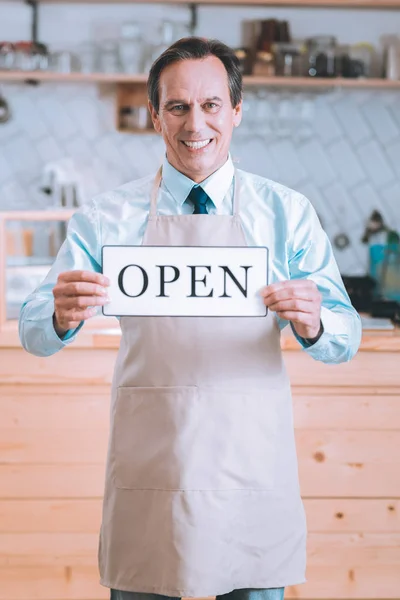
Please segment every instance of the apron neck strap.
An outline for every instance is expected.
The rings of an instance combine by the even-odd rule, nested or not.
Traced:
[[[152,190],[151,194],[150,211],[150,218],[154,218],[156,216],[157,212],[157,200],[158,192],[160,187],[162,176],[162,165],[157,172],[153,182]]]
[[[160,167],[154,179],[152,189],[151,195],[150,210],[150,218],[156,217],[157,213],[157,198],[162,178],[162,167]],[[233,216],[237,218],[239,214],[240,203],[239,200],[240,196],[239,191],[240,185],[238,173],[235,168],[233,179],[234,192],[233,195]]]
[[[239,176],[237,171],[236,169],[234,170],[233,183],[234,188],[233,195],[233,216],[236,218],[240,217],[239,216],[240,202],[240,185]]]

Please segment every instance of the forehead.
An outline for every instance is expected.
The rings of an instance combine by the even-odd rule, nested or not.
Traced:
[[[199,60],[184,60],[171,64],[162,71],[159,84],[160,101],[164,102],[171,98],[190,99],[202,99],[217,96],[223,98],[229,98],[229,89],[227,73],[224,64],[216,57],[212,56]]]

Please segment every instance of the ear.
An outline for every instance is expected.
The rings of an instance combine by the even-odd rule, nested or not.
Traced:
[[[161,125],[159,117],[159,113],[155,110],[154,106],[151,103],[149,99],[148,102],[148,108],[150,113],[154,128],[157,133],[161,133],[162,129],[161,130]]]
[[[242,118],[242,99],[233,110],[234,115],[233,116],[233,121],[234,127],[236,127],[240,125]]]

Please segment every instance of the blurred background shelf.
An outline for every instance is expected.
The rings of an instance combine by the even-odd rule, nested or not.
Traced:
[[[336,87],[382,89],[393,89],[400,88],[400,80],[390,80],[382,78],[356,79],[352,78],[292,77],[268,77],[247,75],[242,78],[246,86],[251,86],[304,87]],[[146,74],[102,73],[63,73],[40,71],[23,72],[19,71],[2,71],[0,75],[0,82],[25,82],[29,81],[42,82],[66,82],[131,84],[145,84],[147,80]]]
[[[391,8],[400,8],[400,0],[198,0],[194,3],[186,0],[144,0],[119,0],[115,3],[111,0],[85,0],[84,4],[112,4],[117,3],[124,4],[144,3],[165,4],[173,4],[220,5],[279,6],[286,6],[297,7],[295,6],[318,7],[354,8],[354,7],[378,9]],[[83,0],[38,0],[38,3],[45,4],[74,4],[83,3]]]

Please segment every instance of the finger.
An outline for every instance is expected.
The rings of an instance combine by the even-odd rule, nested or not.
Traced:
[[[279,282],[274,283],[264,287],[261,291],[262,297],[267,297],[273,294],[284,292],[288,290],[296,290],[294,294],[300,293],[299,290],[307,290],[308,293],[311,290],[318,290],[317,285],[311,280],[301,279],[299,280],[287,280]]]
[[[264,297],[264,302],[269,306],[280,301],[291,300],[301,300],[305,301],[314,302],[318,299],[319,292],[308,289],[310,288],[296,287],[293,288],[288,286],[289,287],[279,290],[274,293]]]
[[[80,322],[88,319],[94,316],[97,312],[97,308],[87,308],[82,310],[75,310],[63,311],[62,316],[57,315],[57,320],[60,324],[62,326],[69,323],[76,322]]]
[[[102,306],[110,302],[107,297],[93,296],[67,296],[57,303],[57,308],[65,310],[77,310],[84,309],[90,306]]]
[[[72,297],[81,296],[107,296],[107,292],[106,288],[101,285],[96,284],[92,283],[82,282],[78,282],[74,281],[69,283],[59,283],[54,289],[54,295],[57,297],[68,296]]]
[[[60,274],[58,278],[59,280],[67,283],[72,282],[83,282],[96,283],[99,285],[106,286],[110,285],[109,279],[103,275],[104,274],[88,271],[77,270],[73,271],[68,271]]]
[[[309,313],[314,313],[315,309],[315,303],[307,300],[297,299],[291,299],[287,300],[279,301],[269,305],[269,309],[274,312],[291,311]]]
[[[281,318],[296,323],[305,325],[309,326],[313,325],[314,320],[309,313],[306,313],[294,311],[280,311],[276,314]]]

